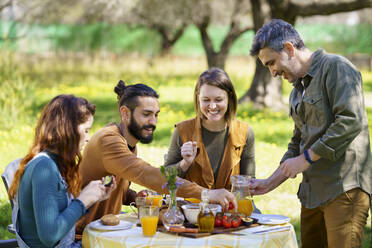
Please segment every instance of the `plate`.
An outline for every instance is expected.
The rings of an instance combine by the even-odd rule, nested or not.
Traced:
[[[120,220],[120,223],[117,225],[113,226],[103,225],[100,220],[97,220],[92,222],[88,225],[92,228],[97,230],[110,231],[119,230],[123,230],[132,228],[133,225],[134,224],[128,221]]]
[[[254,218],[258,219],[258,223],[260,224],[275,225],[288,223],[290,220],[290,218],[286,216],[281,215],[267,214],[260,214],[252,213],[251,217]]]

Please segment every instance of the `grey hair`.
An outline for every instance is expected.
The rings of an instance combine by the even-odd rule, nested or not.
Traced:
[[[267,23],[258,30],[254,38],[250,53],[253,57],[254,56],[258,55],[259,51],[267,46],[277,52],[281,52],[284,47],[284,42],[291,42],[295,48],[300,49],[306,48],[303,41],[298,33],[291,24],[279,19],[273,19]]]

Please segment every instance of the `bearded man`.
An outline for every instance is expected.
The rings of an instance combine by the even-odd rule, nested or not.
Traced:
[[[110,198],[104,201],[99,202],[91,207],[89,213],[79,220],[76,226],[77,237],[82,233],[86,225],[95,220],[107,214],[119,214],[123,204],[128,205],[135,200],[137,193],[133,190],[129,188],[132,181],[133,182],[160,193],[168,193],[168,189],[161,187],[166,183],[165,179],[161,174],[160,169],[152,166],[141,159],[137,157],[136,145],[139,141],[142,143],[147,144],[151,142],[153,138],[153,133],[157,125],[159,111],[158,94],[150,87],[144,84],[138,84],[126,86],[124,82],[120,80],[114,90],[117,96],[121,120],[119,124],[111,123],[94,134],[84,149],[82,161],[80,165],[80,169],[83,187],[92,180],[97,180],[109,175],[113,175],[116,177],[117,187],[111,194]],[[232,193],[224,189],[218,189],[216,190],[208,190],[209,200],[211,202],[219,203],[224,210],[228,210],[229,202],[233,202],[236,207],[236,202]],[[177,193],[179,196],[196,198],[200,199],[202,191],[207,189],[186,180],[179,179],[183,181]]]

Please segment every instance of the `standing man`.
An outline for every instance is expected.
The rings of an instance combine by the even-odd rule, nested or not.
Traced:
[[[301,241],[302,247],[329,247],[333,248],[348,247],[360,247],[368,214],[372,189],[372,163],[367,118],[363,95],[361,74],[348,60],[340,56],[328,54],[320,49],[314,52],[306,48],[301,38],[297,32],[290,24],[283,21],[274,19],[265,25],[256,33],[251,50],[251,55],[257,55],[261,61],[270,71],[273,76],[282,76],[295,86],[289,97],[290,113],[295,125],[292,138],[278,168],[268,179],[252,179],[251,189],[253,194],[264,194],[274,189],[290,177],[294,178],[299,173],[303,173],[303,179],[298,191],[298,196],[302,204],[301,213]]]
[[[153,138],[153,133],[156,127],[159,111],[158,94],[151,88],[143,84],[138,84],[126,86],[123,81],[119,81],[114,90],[118,96],[118,102],[122,121],[118,124],[112,123],[101,129],[93,135],[84,149],[82,161],[80,165],[80,170],[84,186],[94,178],[96,180],[109,175],[115,175],[117,184],[116,189],[111,193],[110,198],[92,206],[89,212],[77,222],[76,233],[81,235],[86,225],[106,214],[119,214],[124,203],[126,205],[134,201],[137,193],[129,188],[131,181],[161,193],[167,193],[168,191],[162,187],[166,182],[159,168],[154,167],[137,157],[136,152],[136,145],[139,141],[146,144],[151,142]],[[236,207],[236,202],[233,194],[224,189],[209,190],[209,200],[220,204],[226,211],[231,201]],[[178,191],[179,195],[185,197],[201,198],[201,192],[205,189],[194,183],[181,179],[183,182]]]

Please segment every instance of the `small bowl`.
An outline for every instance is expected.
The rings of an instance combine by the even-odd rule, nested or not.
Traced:
[[[199,204],[194,204],[194,203],[192,204],[186,204],[181,207],[186,218],[188,222],[192,224],[196,224],[197,222],[197,218],[200,211],[200,209]],[[217,204],[208,204],[208,208],[212,211],[215,216],[217,212],[221,211],[221,206]]]

